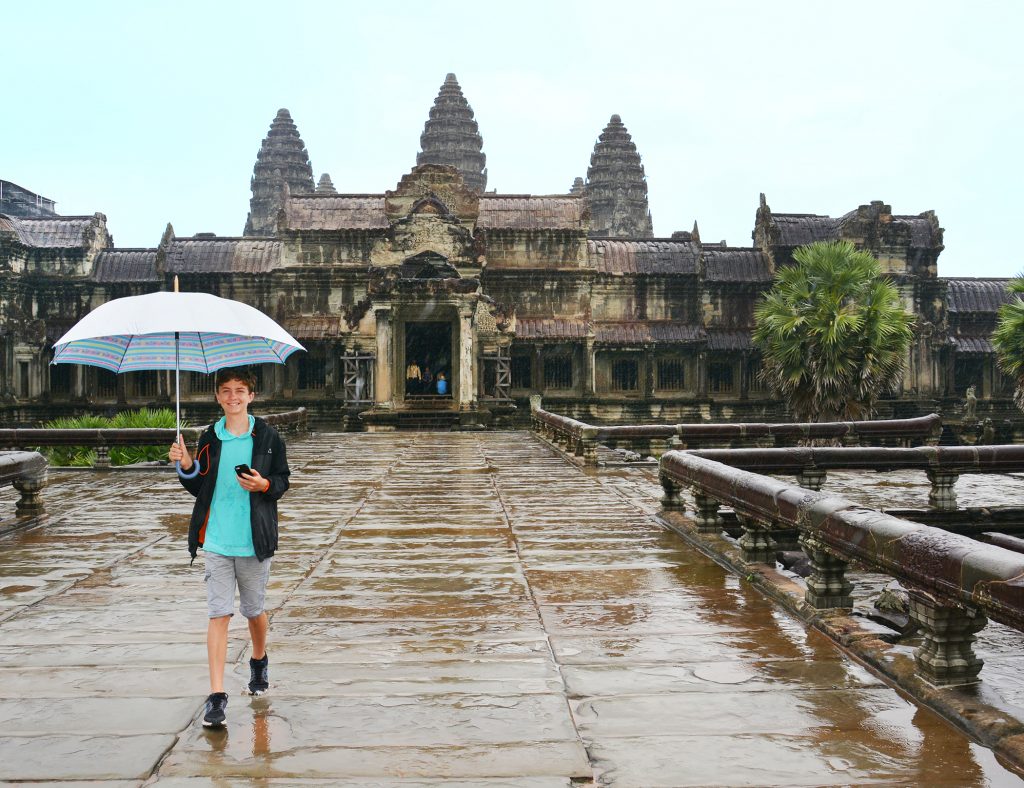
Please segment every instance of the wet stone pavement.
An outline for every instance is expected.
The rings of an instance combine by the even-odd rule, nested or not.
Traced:
[[[190,569],[184,539],[192,500],[168,472],[54,473],[45,497],[52,520],[42,527],[0,538],[0,781],[170,785],[512,786],[534,788],[588,784],[643,787],[733,785],[1017,785],[992,756],[926,710],[916,707],[660,525],[649,477],[580,470],[526,432],[502,433],[321,434],[289,444],[294,486],[282,503],[281,544],[269,587],[271,695],[253,700],[239,694],[247,676],[246,623],[236,615],[230,627],[228,728],[204,731],[197,721],[207,690],[202,560]],[[9,489],[0,495],[0,506],[14,506]]]

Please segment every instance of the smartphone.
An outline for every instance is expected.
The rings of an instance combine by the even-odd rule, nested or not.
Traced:
[[[251,474],[251,470],[249,466],[243,463],[235,466],[234,470],[235,470],[236,475],[240,476],[244,474]]]

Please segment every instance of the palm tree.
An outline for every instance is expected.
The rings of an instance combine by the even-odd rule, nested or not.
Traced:
[[[1003,372],[1015,381],[1015,400],[1019,408],[1024,408],[1024,299],[1024,274],[1009,283],[1007,289],[1013,297],[1000,307],[998,325],[992,336],[992,340],[996,350],[999,365]]]
[[[881,277],[879,263],[867,252],[859,251],[848,241],[819,242],[797,249],[793,255],[796,265],[778,269],[773,287],[756,309],[754,338],[763,355],[763,378],[773,393],[787,402],[797,418],[809,421],[849,420],[870,417],[879,394],[898,389],[912,332],[913,316],[902,308],[898,291],[890,281]]]

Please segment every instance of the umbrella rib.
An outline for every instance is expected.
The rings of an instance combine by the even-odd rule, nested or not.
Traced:
[[[206,355],[201,331],[197,331],[196,333],[200,345],[202,357],[206,370],[206,374],[210,374],[209,365]]]
[[[126,356],[131,344],[135,337],[135,335],[129,335],[129,339],[126,345],[121,358],[118,363],[116,372],[121,373],[121,367],[124,362]]]

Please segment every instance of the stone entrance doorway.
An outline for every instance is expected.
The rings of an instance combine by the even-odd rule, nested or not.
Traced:
[[[455,379],[453,361],[454,356],[452,323],[448,321],[407,321],[404,325],[404,359],[401,366],[405,400],[416,402],[434,401],[443,404],[451,403],[454,395]]]

